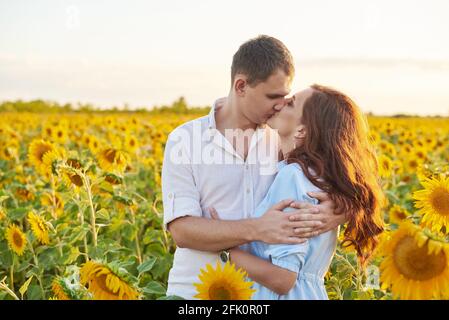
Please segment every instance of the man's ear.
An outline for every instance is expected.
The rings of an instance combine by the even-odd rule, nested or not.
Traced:
[[[240,96],[244,96],[246,91],[247,84],[246,77],[242,76],[238,76],[234,82],[234,88],[236,93]]]

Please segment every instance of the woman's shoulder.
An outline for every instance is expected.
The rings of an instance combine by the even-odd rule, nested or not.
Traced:
[[[304,172],[301,166],[297,163],[284,163],[279,169],[276,178],[283,181],[287,180],[288,181],[295,182],[296,184],[300,184],[302,190],[307,192],[312,191],[320,191],[320,189],[311,182]],[[313,171],[310,172],[313,174]]]

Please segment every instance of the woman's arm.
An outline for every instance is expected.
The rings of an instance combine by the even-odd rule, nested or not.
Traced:
[[[297,273],[291,271],[277,266],[266,260],[258,257],[238,248],[232,248],[230,251],[230,255],[231,263],[235,264],[237,268],[241,268],[246,271],[251,279],[280,295],[285,295],[294,287],[297,277]]]

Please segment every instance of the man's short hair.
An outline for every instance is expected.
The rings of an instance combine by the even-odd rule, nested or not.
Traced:
[[[237,74],[243,74],[247,76],[247,81],[249,85],[254,86],[261,82],[265,81],[278,69],[282,70],[292,79],[294,75],[294,65],[292,55],[285,45],[279,40],[273,37],[261,35],[249,40],[241,45],[235,55],[234,53],[231,70],[231,78],[233,83],[236,75]]]

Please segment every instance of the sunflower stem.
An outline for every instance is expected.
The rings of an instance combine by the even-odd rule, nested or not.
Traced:
[[[84,220],[84,214],[82,210],[81,210],[79,194],[77,194],[75,199],[74,199],[78,207],[78,213],[80,221],[81,226],[85,227],[84,226],[85,221]],[[89,260],[88,251],[87,236],[86,234],[83,238],[84,252],[83,256],[84,256],[86,262]]]
[[[62,244],[61,240],[59,236],[57,236],[58,247],[58,251],[61,259],[63,257]]]
[[[166,252],[168,253],[170,249],[170,246],[166,230],[164,229],[166,228],[161,228],[164,236],[164,242],[162,242],[163,245]],[[161,215],[157,209],[156,204],[158,199],[156,198],[154,202],[153,203],[152,208],[155,213],[159,216]]]
[[[88,247],[86,235],[83,238],[83,242],[85,254],[85,260],[87,263],[88,259]],[[80,209],[79,213],[80,215],[80,221],[82,226],[84,226],[84,214],[83,214]]]
[[[136,223],[135,214],[133,209],[131,207],[130,209],[132,221],[133,224],[136,229],[135,243],[136,249],[136,254],[140,265],[142,262],[141,250],[140,248],[138,232],[138,227]]]
[[[10,270],[10,286],[12,291],[14,291],[14,271],[15,257],[13,253],[12,264]]]
[[[52,216],[55,220],[57,219],[56,210],[56,200],[55,187],[54,176],[52,172],[51,175],[51,184],[52,202]]]
[[[93,244],[96,249],[97,246],[97,236],[96,229],[95,214],[95,210],[93,204],[91,188],[90,182],[87,176],[83,173],[83,175],[82,175],[85,185],[88,197],[89,204],[91,216],[91,226],[92,232]]]
[[[39,274],[37,277],[41,291],[42,291],[42,297],[45,301],[46,299],[45,291],[44,289],[42,281],[42,271],[40,270]],[[30,250],[32,253],[34,262],[36,267],[39,269],[39,265],[37,256],[35,253],[33,246],[31,242],[28,242],[30,249]]]
[[[0,290],[4,290],[6,292],[12,297],[16,300],[20,300],[20,299],[14,292],[14,291],[9,288],[4,281],[4,280],[6,277],[0,281]]]

